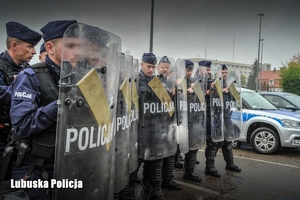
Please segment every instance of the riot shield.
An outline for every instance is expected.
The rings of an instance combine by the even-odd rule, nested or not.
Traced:
[[[132,64],[132,57],[122,53],[120,63],[119,84],[119,88],[117,101],[116,120],[116,125],[115,148],[115,193],[119,193],[129,182],[129,160],[128,156],[129,152],[129,134],[131,123],[130,115],[131,111],[131,89],[130,85],[131,77],[131,66],[130,61]]]
[[[145,160],[155,160],[171,156],[175,154],[177,150],[177,142],[175,136],[177,129],[175,114],[175,107],[174,103],[175,99],[175,90],[177,71],[176,71],[174,59],[168,59],[165,63],[157,66],[157,75],[153,75],[152,77],[147,77],[141,73],[139,77],[139,106],[140,110],[139,119],[139,156]],[[161,59],[157,58],[159,62]]]
[[[224,107],[224,136],[227,141],[232,141],[237,139],[241,137],[242,131],[241,132],[242,124],[242,99],[240,96],[241,86],[239,69],[234,70],[236,71],[230,71],[226,70],[222,71],[223,81],[223,87],[226,89],[223,91]]]
[[[187,98],[188,100],[188,120],[189,140],[189,149],[194,150],[202,148],[206,143],[206,111],[205,88],[205,83],[206,67],[198,67],[198,63],[194,63],[194,69],[192,75],[193,78],[187,79],[187,87],[193,90],[189,90]]]
[[[180,151],[180,152],[184,154],[188,152],[189,151],[188,122],[188,114],[187,93],[187,86],[185,62],[183,59],[178,59],[177,58],[175,67],[178,72],[177,74],[175,90],[176,92],[175,100],[176,110],[175,112],[176,116],[176,121],[178,128],[177,141],[179,145]]]
[[[137,169],[139,164],[138,161],[138,133],[139,113],[139,107],[138,90],[139,70],[139,66],[137,58],[132,60],[131,69],[131,125],[129,135],[129,173],[131,173]]]
[[[211,127],[211,139],[215,142],[219,142],[224,140],[223,123],[224,122],[223,117],[223,91],[222,93],[223,87],[223,82],[221,72],[222,74],[222,69],[221,65],[216,65],[212,64],[211,68],[210,75],[208,82],[210,85],[210,92],[209,90],[210,96],[210,107]]]
[[[119,74],[121,49],[121,41],[119,37],[113,34],[98,28],[83,24],[74,24],[67,29],[64,35],[63,40],[61,75],[59,89],[58,114],[56,145],[54,176],[57,181],[74,181],[73,186],[77,184],[76,190],[70,186],[63,186],[64,189],[57,184],[52,197],[57,200],[62,199],[113,199],[114,195],[115,149],[114,139],[115,133],[117,96],[119,80],[114,77]],[[69,57],[71,47],[78,47],[77,57]],[[76,30],[78,37],[76,41],[72,36]]]

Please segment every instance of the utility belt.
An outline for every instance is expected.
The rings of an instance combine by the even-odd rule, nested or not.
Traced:
[[[33,135],[32,139],[28,140],[20,140],[15,137],[14,131],[13,130],[10,137],[11,139],[7,145],[3,153],[2,160],[3,161],[0,167],[1,171],[0,172],[0,180],[3,180],[7,178],[7,175],[12,166],[20,167],[24,165],[27,160],[33,161],[37,158],[41,159],[47,162],[53,162],[54,160],[55,149],[56,131],[56,123],[48,129],[37,133]]]

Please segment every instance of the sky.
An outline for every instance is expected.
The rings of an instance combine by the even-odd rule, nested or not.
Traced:
[[[249,64],[253,64],[258,57],[258,53],[260,18],[258,14],[263,13],[264,15],[261,19],[261,39],[265,39],[261,47],[263,51],[262,62],[271,64],[271,68],[280,68],[289,61],[292,57],[300,52],[300,14],[299,10],[300,0],[154,0],[153,53],[159,57],[166,55],[175,59],[180,58],[202,58]],[[15,21],[23,24],[34,30],[39,31],[48,21],[74,19],[81,23],[95,26],[113,33],[121,38],[123,52],[131,55],[135,58],[140,59],[143,53],[150,51],[151,0],[86,0],[82,1],[70,0],[44,0],[40,1],[32,0],[13,0],[4,2],[0,8],[1,17],[0,22],[0,44],[1,52],[6,49],[5,43],[6,33],[5,24],[10,21]],[[38,62],[38,54],[32,59],[31,64]],[[41,42],[35,48],[39,51]]]

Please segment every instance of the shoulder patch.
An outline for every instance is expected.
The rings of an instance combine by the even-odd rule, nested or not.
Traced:
[[[15,92],[14,94],[14,98],[19,99],[27,99],[31,100],[35,98],[35,95],[31,94],[33,93],[27,92]]]

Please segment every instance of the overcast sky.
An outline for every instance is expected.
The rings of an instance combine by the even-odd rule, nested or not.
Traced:
[[[197,57],[250,64],[258,57],[258,43],[260,18],[258,14],[263,12],[261,34],[261,38],[266,39],[263,43],[263,63],[271,63],[273,69],[282,66],[281,62],[285,64],[292,56],[300,52],[300,14],[299,10],[300,0],[154,0],[154,20],[153,53],[159,56],[165,55],[175,58],[190,58]],[[151,0],[86,0],[82,1],[68,0],[44,0],[40,1],[32,0],[13,0],[3,2],[0,8],[0,38],[4,38],[0,42],[1,51],[5,50],[5,41],[6,33],[5,24],[9,21],[17,21],[37,31],[49,21],[68,19],[75,19],[79,22],[95,26],[113,33],[119,36],[122,42],[122,51],[139,59],[144,52],[149,52],[150,32]],[[38,61],[38,54],[31,61],[32,64]],[[40,44],[37,48],[39,51]]]

